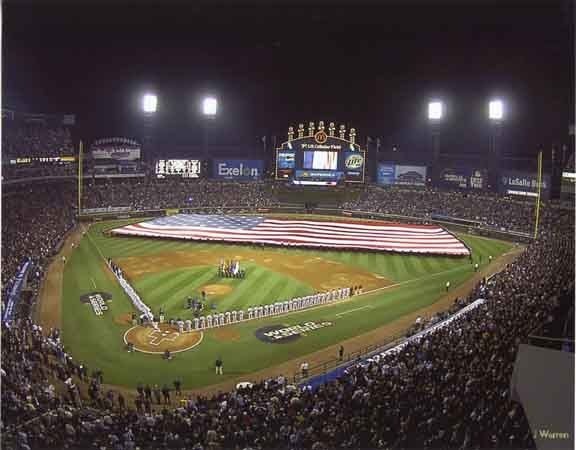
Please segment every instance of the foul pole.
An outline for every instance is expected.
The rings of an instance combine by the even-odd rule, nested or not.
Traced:
[[[82,181],[83,169],[82,165],[83,161],[83,144],[81,140],[79,144],[78,167],[78,177],[77,175],[78,181],[78,216],[80,216],[81,212],[81,207],[82,185]]]
[[[542,176],[542,151],[539,151],[538,156],[538,168],[537,189],[536,211],[535,222],[534,235],[534,239],[537,239],[538,233],[540,207]]]

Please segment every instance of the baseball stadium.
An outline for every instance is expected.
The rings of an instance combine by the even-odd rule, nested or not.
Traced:
[[[344,105],[346,93],[332,103],[320,96],[321,107],[288,105],[317,90],[279,94],[286,82],[270,81],[256,106],[255,91],[230,90],[225,78],[200,90],[190,125],[181,118],[188,89],[165,81],[115,94],[113,77],[92,94],[93,110],[73,95],[60,103],[78,111],[73,114],[31,112],[12,97],[11,86],[27,85],[26,78],[3,85],[2,134],[2,285],[1,435],[3,449],[255,449],[572,448],[574,441],[574,125],[566,136],[547,129],[533,131],[505,96],[477,96],[474,101],[486,104],[486,127],[475,134],[450,122],[458,96],[426,95],[422,122],[405,123],[402,114],[382,132],[368,119],[370,96],[358,100],[366,115]],[[109,117],[98,112],[97,96],[134,96],[133,112]],[[25,53],[15,45],[16,25],[30,15],[14,6],[6,8],[8,47]],[[193,15],[199,24],[219,23],[212,9],[173,8]],[[525,141],[513,139],[523,132],[547,143],[514,153]],[[263,106],[278,99],[286,94],[286,113],[273,114]],[[132,24],[153,19],[152,11],[141,20],[119,11],[119,23]],[[323,15],[301,18],[321,28],[335,22]],[[48,24],[52,13],[38,8],[37,32]],[[198,42],[199,48],[231,57],[236,53]],[[390,7],[372,11],[361,20],[376,20],[378,10],[411,17]],[[248,41],[238,38],[247,58],[255,64]],[[111,33],[127,37],[128,28],[112,26]],[[138,55],[116,54],[137,66]],[[95,18],[111,9],[92,6]],[[550,24],[560,1],[548,7]],[[69,6],[59,10],[64,29]],[[30,87],[30,104],[42,96]],[[197,31],[181,32],[192,43]],[[265,22],[257,13],[244,21]],[[121,41],[120,48],[134,49],[133,43]],[[409,127],[427,129],[402,134]],[[554,121],[570,119],[557,112]],[[271,47],[287,51],[275,40]],[[464,96],[460,108],[471,107]]]

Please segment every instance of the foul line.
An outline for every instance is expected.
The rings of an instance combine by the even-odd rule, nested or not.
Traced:
[[[341,313],[336,314],[336,317],[338,317],[352,312],[368,308],[372,308],[373,307],[369,305],[365,305],[365,306],[349,310],[346,311]]]
[[[359,297],[369,295],[381,291],[389,289],[411,283],[418,282],[447,274],[453,272],[462,271],[469,268],[471,266],[465,265],[455,268],[413,279],[370,290],[347,298],[336,302],[332,302],[310,307],[308,308],[281,314],[279,315],[289,315],[309,312],[318,309],[325,307],[334,307],[342,304],[345,302],[355,301]],[[510,251],[499,256],[500,257],[513,253],[515,251]],[[267,317],[263,317],[260,319],[266,319],[275,316],[268,316]],[[488,264],[484,268],[488,267],[492,264]],[[255,319],[247,319],[251,321]],[[247,320],[243,320],[240,324]]]
[[[107,261],[105,257],[98,246],[97,245],[92,239],[90,235],[90,230],[86,231],[86,230],[83,224],[82,223],[82,228],[86,233],[86,235],[88,239],[96,249],[101,257],[104,261],[105,262]]]
[[[126,291],[124,289],[122,285],[119,281],[117,276],[112,270],[108,264],[107,260],[104,256],[100,249],[95,242],[91,239],[89,229],[87,233],[84,226],[82,223],[82,228],[86,233],[87,238],[96,249],[103,260],[105,264],[106,268],[105,270],[108,270],[113,274],[116,281],[120,287],[125,296],[129,299],[132,304],[132,306],[134,306],[133,302],[132,302],[130,297]]]

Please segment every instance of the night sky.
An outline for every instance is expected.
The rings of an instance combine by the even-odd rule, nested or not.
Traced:
[[[186,145],[201,142],[199,100],[206,93],[216,93],[222,105],[215,126],[219,144],[254,144],[257,136],[274,134],[284,138],[289,125],[321,120],[356,126],[362,143],[367,136],[381,136],[384,147],[398,146],[405,153],[426,151],[428,131],[425,105],[431,96],[442,96],[448,107],[443,133],[443,150],[455,153],[484,152],[487,144],[486,102],[490,96],[501,95],[509,108],[503,134],[507,154],[532,156],[539,148],[568,142],[568,125],[574,121],[574,49],[572,25],[573,10],[570,0],[516,1],[504,0],[461,4],[429,1],[396,3],[321,3],[311,6],[272,2],[273,7],[255,4],[239,6],[219,2],[217,7],[186,7],[181,3],[148,2],[144,5],[101,3],[9,2],[3,4],[3,106],[34,112],[76,113],[79,136],[85,139],[133,133],[140,119],[138,98],[146,89],[159,94],[158,135],[162,142]]]

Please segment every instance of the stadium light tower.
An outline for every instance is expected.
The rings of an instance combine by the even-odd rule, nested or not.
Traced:
[[[210,96],[204,98],[202,104],[202,111],[204,116],[208,118],[213,118],[216,116],[218,107],[218,102],[216,98]]]
[[[438,160],[440,155],[440,124],[444,117],[444,103],[439,100],[432,100],[428,102],[428,118],[431,128],[433,144],[433,159],[435,163]]]
[[[502,100],[499,99],[489,100],[488,109],[488,116],[491,121],[502,121],[504,116],[504,106]]]
[[[496,189],[499,169],[499,161],[500,157],[499,152],[498,143],[501,133],[501,126],[504,119],[505,111],[504,103],[500,98],[495,98],[488,101],[488,117],[490,124],[489,158],[491,168],[489,178],[489,182],[491,189]]]
[[[158,104],[158,96],[154,93],[149,92],[142,95],[141,100],[141,109],[143,113],[143,119],[141,122],[142,142],[143,152],[144,154],[142,159],[148,159],[153,157],[154,151],[153,145],[154,137],[154,128]]]
[[[499,136],[501,131],[501,125],[504,118],[504,105],[502,99],[493,99],[488,102],[488,118],[491,124],[490,141],[490,146],[489,150],[491,155],[498,156],[498,149],[497,145]]]
[[[435,122],[439,121],[443,119],[444,111],[444,105],[442,101],[437,100],[433,100],[428,103],[428,118],[431,122]]]
[[[205,159],[207,159],[209,155],[208,153],[210,136],[211,129],[214,126],[210,123],[215,119],[218,111],[218,100],[213,96],[205,96],[202,101],[202,113],[205,119],[203,126],[203,154]]]
[[[142,96],[142,109],[144,113],[148,114],[152,114],[156,112],[157,110],[157,103],[158,99],[156,95],[148,93]]]

